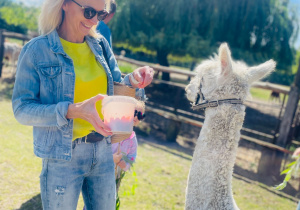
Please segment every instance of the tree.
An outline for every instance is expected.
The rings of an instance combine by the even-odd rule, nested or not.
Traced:
[[[39,11],[39,9],[35,7],[28,7],[22,4],[20,4],[14,3],[9,0],[0,0],[0,28],[21,33],[26,33],[28,29],[29,30],[33,31],[37,31],[37,18]]]
[[[193,5],[198,3],[196,0],[192,0],[187,5],[185,0],[168,1],[164,0],[147,0],[143,1],[129,0],[123,0],[118,2],[118,6],[119,8],[111,24],[114,38],[114,41],[119,42],[127,42],[134,46],[145,45],[148,49],[156,51],[157,55],[157,60],[160,65],[169,66],[167,58],[169,53],[177,54],[181,55],[186,53],[187,48],[191,49],[198,46],[190,43],[196,40],[201,40],[201,38],[194,29],[199,25],[199,18],[193,18],[190,14],[195,14]],[[169,80],[169,74],[163,73],[163,79]]]
[[[160,65],[168,66],[167,55],[170,53],[180,55],[189,54],[196,57],[206,57],[216,50],[220,42],[228,42],[231,47],[234,59],[242,59],[251,65],[259,63],[273,57],[278,63],[278,67],[286,72],[291,72],[291,68],[294,58],[295,51],[291,48],[292,40],[298,30],[297,20],[295,12],[288,12],[288,0],[231,0],[227,1],[213,0],[192,0],[188,1],[182,0],[171,1],[167,0],[145,0],[141,1],[133,0],[118,0],[118,10],[111,24],[114,42],[125,42],[131,45],[136,46],[144,45],[147,48],[156,51],[157,55],[157,60]],[[169,76],[165,74],[162,78],[168,80]]]

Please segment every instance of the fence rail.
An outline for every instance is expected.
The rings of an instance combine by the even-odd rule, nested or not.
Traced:
[[[3,31],[3,35],[8,38],[12,38],[22,40],[24,41],[28,41],[34,37],[32,36],[26,35],[18,33],[12,32]]]
[[[177,69],[168,67],[164,67],[159,65],[149,65],[149,63],[137,61],[135,60],[115,55],[117,56],[115,56],[117,60],[122,61],[139,66],[149,66],[158,72],[162,72],[175,74],[193,77],[194,75],[195,77],[196,73],[191,71],[187,71],[186,69]],[[283,87],[279,85],[273,84],[266,82],[256,82],[251,86],[259,88],[273,91],[278,93],[287,94],[289,93],[290,89],[289,87]],[[182,86],[182,84],[177,83],[177,85]]]
[[[116,55],[116,60],[122,61],[139,66],[150,66],[158,73],[163,72],[191,77],[195,76],[197,74],[194,72],[188,71],[184,69],[178,69],[160,66],[158,65],[154,65],[144,62],[142,62]],[[0,67],[0,78],[2,72],[4,52],[4,44],[5,38],[12,38],[22,40],[24,45],[24,42],[29,40],[33,38],[33,36],[26,35],[12,32],[5,31],[0,29],[0,62],[1,60]],[[289,93],[289,88],[284,87],[277,85],[272,84],[263,82],[257,82],[253,84],[253,87],[269,90],[286,95]],[[157,79],[154,79],[153,83],[162,84],[166,84],[178,87],[183,88],[187,85],[183,84],[169,81],[165,81]],[[201,122],[199,125],[195,120],[190,120],[182,116],[178,117],[178,116],[173,119],[183,120],[187,123],[195,125],[201,126]],[[243,138],[263,146],[266,146],[266,143],[257,139],[255,140],[252,138],[247,138]],[[271,146],[273,145],[268,142],[268,147],[274,149],[284,151],[285,153],[289,153],[285,148],[280,148],[276,145]],[[188,115],[194,114],[181,110],[176,110],[176,103],[173,112],[177,113],[184,112]],[[259,132],[253,131],[251,132],[255,133],[259,135],[271,137],[271,135],[266,134]],[[284,100],[281,107],[280,116],[281,118],[281,115],[285,100]],[[156,110],[157,114],[158,113],[156,109],[152,109],[152,111]],[[203,116],[199,117],[203,119]],[[178,99],[174,101],[179,101]],[[175,96],[178,97],[180,96]]]
[[[34,37],[32,36],[27,35],[11,32],[9,32],[2,29],[0,29],[0,76],[1,78],[3,65],[4,51],[5,47],[4,46],[5,38],[11,38],[18,39],[23,41],[23,46],[25,43],[25,41],[28,41]]]
[[[171,107],[164,107],[160,105],[154,105],[151,101],[146,103],[151,106],[146,110],[154,113],[168,118],[174,121],[179,121],[199,127],[202,127],[202,122],[195,120],[190,119],[186,117],[180,115],[183,111],[185,115],[191,116],[196,114],[185,111],[176,109],[177,105],[175,103],[173,108]],[[197,74],[194,72],[188,71],[184,69],[178,69],[160,66],[161,65],[154,65],[144,62],[142,62],[116,55],[116,60],[126,62],[140,67],[143,66],[149,66],[154,69],[156,73],[163,72],[191,77],[195,76]],[[281,105],[280,109],[280,113],[278,117],[280,120],[282,113],[284,106],[286,97],[289,93],[289,87],[283,87],[279,85],[271,84],[267,82],[256,82],[251,86],[257,88],[274,91],[275,92],[284,94],[284,99]],[[283,152],[287,154],[292,154],[289,150],[274,144],[270,143],[251,137],[245,135],[241,135],[241,138],[245,140],[270,149],[279,151]],[[154,79],[153,82],[155,84],[166,84],[177,87],[181,88],[185,88],[186,84],[179,83],[170,81],[166,81],[158,79]],[[252,133],[258,136],[265,137],[270,139],[274,138],[274,136],[253,130],[243,128],[242,130]],[[199,119],[204,119],[204,116],[200,115]],[[178,94],[176,97],[180,97]],[[179,100],[174,99],[178,102]],[[278,133],[278,127],[277,130]]]

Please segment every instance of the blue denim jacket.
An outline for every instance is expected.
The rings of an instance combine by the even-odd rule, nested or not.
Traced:
[[[74,102],[75,75],[74,70],[73,61],[64,51],[60,41],[56,30],[50,33],[33,39],[24,46],[19,57],[17,69],[16,78],[12,99],[12,104],[15,117],[21,124],[33,126],[34,150],[35,155],[42,158],[47,158],[67,160],[71,159],[71,152],[73,128],[73,120],[66,117],[68,106]],[[94,54],[96,59],[104,68],[107,74],[108,86],[108,95],[113,95],[113,82],[121,82],[131,86],[131,85],[127,74],[123,80],[118,66],[114,56],[106,40],[102,37],[98,39],[88,36],[85,37],[87,43]],[[110,70],[104,58],[101,46],[98,44],[101,38],[106,49],[109,62]]]

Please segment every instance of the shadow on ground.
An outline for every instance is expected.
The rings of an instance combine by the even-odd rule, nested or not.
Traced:
[[[4,99],[5,100],[10,100],[12,98],[12,94],[14,85],[14,80],[16,79],[12,78],[2,78],[4,79],[0,79],[0,83],[5,87],[1,88],[0,89],[0,100]]]
[[[42,209],[41,195],[39,194],[33,197],[29,200],[22,204],[20,208],[17,210],[42,210],[43,208]]]

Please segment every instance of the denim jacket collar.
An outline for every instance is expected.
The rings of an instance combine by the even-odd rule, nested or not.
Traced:
[[[65,53],[63,49],[63,47],[59,39],[59,34],[58,36],[57,30],[55,30],[53,31],[47,35],[46,35],[48,38],[50,46],[50,48],[52,52],[61,54],[65,55]]]

